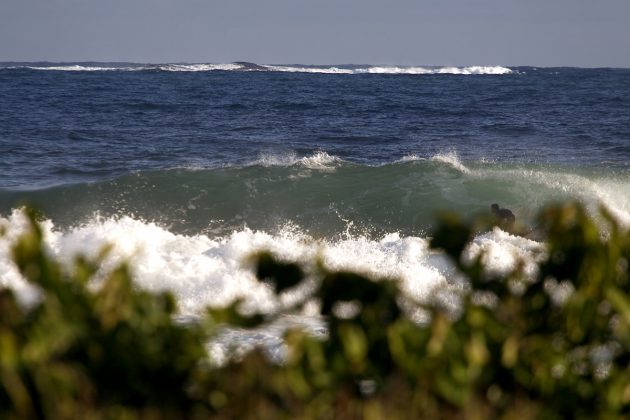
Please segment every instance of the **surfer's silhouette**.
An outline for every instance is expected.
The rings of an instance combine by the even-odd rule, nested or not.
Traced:
[[[513,229],[515,221],[515,216],[512,211],[506,208],[500,208],[498,204],[494,203],[491,206],[492,213],[495,217],[498,226],[502,228]]]

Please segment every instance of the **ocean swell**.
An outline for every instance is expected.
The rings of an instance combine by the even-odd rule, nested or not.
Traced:
[[[62,185],[48,188],[0,191],[0,214],[7,214],[24,202],[33,203],[62,229],[89,222],[94,216],[109,217],[131,216],[156,223],[178,234],[204,234],[223,235],[244,228],[275,234],[288,223],[292,223],[316,239],[333,238],[346,233],[351,222],[351,234],[377,238],[392,232],[413,236],[430,231],[439,211],[450,210],[468,217],[488,213],[491,202],[510,208],[517,216],[519,222],[533,229],[540,208],[559,201],[576,200],[582,202],[593,216],[597,215],[599,206],[604,205],[623,225],[630,226],[630,199],[628,193],[628,173],[600,170],[578,170],[546,165],[499,164],[490,162],[464,162],[454,151],[424,157],[411,154],[389,164],[374,166],[349,162],[321,150],[309,155],[300,155],[294,152],[264,154],[244,165],[209,168],[199,165],[172,169],[134,172],[109,180]]]

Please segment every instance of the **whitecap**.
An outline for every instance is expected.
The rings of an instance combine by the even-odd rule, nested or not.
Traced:
[[[398,74],[421,75],[446,74],[461,75],[502,75],[515,73],[510,68],[499,66],[470,66],[466,67],[432,66],[370,66],[366,67],[344,66],[312,66],[290,65],[254,65],[259,69],[265,71],[295,73],[333,74]],[[199,72],[222,71],[244,71],[243,63],[164,63],[162,64],[136,64],[124,66],[68,64],[28,65],[5,67],[11,69],[24,68],[45,71],[131,71],[154,70],[169,72]]]
[[[471,172],[470,169],[465,166],[461,161],[457,153],[452,151],[445,153],[440,153],[431,157],[430,160],[434,162],[438,162],[447,164],[459,171],[463,173],[468,174]]]
[[[58,230],[49,220],[43,224],[45,246],[68,270],[77,254],[95,257],[106,244],[114,245],[93,285],[98,287],[98,278],[121,262],[128,261],[136,283],[141,288],[152,291],[171,290],[179,302],[179,314],[183,316],[196,316],[207,306],[224,306],[239,298],[244,300],[246,309],[252,311],[277,312],[291,302],[304,296],[308,289],[298,289],[292,294],[278,299],[267,286],[257,281],[249,263],[251,255],[262,250],[268,250],[283,260],[300,262],[308,265],[318,258],[331,270],[351,270],[377,278],[398,279],[407,297],[417,302],[428,302],[437,290],[444,289],[460,281],[453,266],[443,253],[429,249],[428,239],[414,236],[404,237],[394,232],[376,239],[349,234],[337,239],[315,240],[293,224],[275,234],[243,228],[226,236],[190,235],[178,235],[154,223],[126,216],[115,218],[95,218],[86,224],[65,230]],[[469,255],[483,251],[487,253],[488,266],[492,273],[503,273],[516,266],[518,258],[534,263],[539,256],[537,243],[497,231],[480,236],[470,245]],[[38,292],[23,279],[11,261],[11,247],[18,235],[24,231],[26,224],[20,211],[16,210],[6,218],[0,218],[0,224],[7,232],[0,239],[0,285],[13,288],[23,302],[34,302]]]
[[[330,155],[324,151],[317,151],[311,156],[304,157],[300,159],[300,163],[306,167],[310,169],[323,170],[329,170],[334,169],[335,166],[344,161],[336,156]]]
[[[175,72],[197,72],[220,71],[230,71],[242,69],[240,65],[232,63],[228,64],[168,64],[157,66],[156,69],[164,71]]]
[[[514,73],[510,68],[498,66],[481,66],[459,67],[430,67],[408,66],[376,66],[372,67],[355,69],[355,73],[386,74],[399,74],[422,75],[442,74],[465,75],[501,75]]]
[[[415,154],[409,154],[395,161],[394,163],[401,163],[408,162],[423,161],[427,159],[422,157],[421,157]]]
[[[270,71],[282,72],[297,73],[308,73],[331,74],[352,74],[355,72],[353,70],[336,67],[297,67],[293,66],[265,65],[265,67]]]

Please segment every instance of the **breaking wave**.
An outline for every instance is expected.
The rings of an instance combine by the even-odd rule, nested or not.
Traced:
[[[77,254],[95,257],[105,245],[112,244],[113,248],[103,265],[101,275],[123,261],[128,261],[138,286],[151,291],[170,290],[178,299],[180,316],[197,316],[207,306],[221,307],[242,298],[247,309],[268,312],[281,311],[285,301],[274,296],[269,287],[256,281],[249,258],[258,251],[269,250],[283,260],[309,262],[319,256],[326,267],[335,270],[350,270],[381,278],[400,279],[402,288],[409,297],[418,302],[427,302],[438,288],[460,287],[453,266],[445,256],[429,249],[427,239],[419,236],[403,236],[395,232],[373,239],[360,235],[349,235],[343,238],[316,240],[295,226],[288,225],[276,234],[244,228],[223,236],[174,234],[166,228],[131,216],[105,218],[95,217],[87,223],[68,229],[57,228],[50,220],[44,222],[43,229],[46,247],[68,270]],[[488,269],[492,273],[503,273],[513,268],[521,258],[533,267],[542,254],[542,244],[508,234],[497,229],[477,237],[468,249],[468,256],[472,257],[482,251],[488,252]],[[7,233],[0,238],[0,286],[15,289],[21,301],[28,304],[37,300],[39,292],[22,278],[9,258],[11,245],[27,225],[21,210],[15,210],[5,218],[0,217],[0,225]],[[293,297],[287,295],[282,299],[291,299],[306,291],[297,290]]]
[[[128,64],[90,63],[50,63],[52,64],[26,63],[20,65],[0,66],[0,70],[5,69],[26,69],[44,71],[69,71],[73,72],[116,71],[122,72],[131,71],[197,72],[224,71],[258,71],[300,73],[337,74],[392,74],[425,75],[447,74],[456,75],[502,75],[514,73],[512,69],[501,66],[468,66],[464,67],[444,66],[319,66],[293,65],[259,65],[254,63],[240,62],[220,64],[204,63]]]
[[[344,162],[341,158],[331,155],[324,151],[318,151],[309,156],[299,157],[297,153],[293,152],[288,152],[283,154],[271,153],[264,153],[259,156],[259,158],[250,163],[249,166],[256,166],[271,167],[275,166],[282,167],[287,167],[299,165],[309,169],[322,170],[329,170],[333,169]]]

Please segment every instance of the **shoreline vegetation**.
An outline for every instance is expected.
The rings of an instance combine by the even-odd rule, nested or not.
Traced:
[[[327,337],[313,337],[297,329],[285,334],[286,358],[281,364],[271,362],[260,349],[233,358],[221,367],[211,362],[205,345],[225,327],[252,328],[272,322],[283,314],[241,313],[238,302],[222,309],[209,309],[200,323],[182,324],[175,321],[176,301],[170,293],[150,293],[136,288],[125,264],[108,272],[98,288],[90,287],[109,249],[93,260],[77,255],[71,274],[45,252],[36,212],[26,209],[31,229],[13,243],[13,259],[23,277],[41,290],[41,300],[29,308],[20,305],[11,289],[0,289],[0,418],[100,418],[334,419],[426,418],[437,419],[508,419],[619,418],[630,416],[630,233],[602,207],[596,222],[578,203],[550,206],[542,211],[536,224],[545,238],[546,255],[533,278],[519,264],[508,274],[488,278],[481,255],[469,262],[460,257],[475,233],[488,228],[488,221],[466,222],[455,214],[441,213],[430,246],[447,253],[468,285],[460,292],[458,309],[454,310],[436,298],[424,305],[403,296],[396,279],[372,279],[347,271],[331,272],[316,260],[307,265],[284,261],[265,251],[254,256],[256,276],[281,296],[310,281],[305,296],[291,300],[290,309],[296,312],[315,299],[328,327]]]

